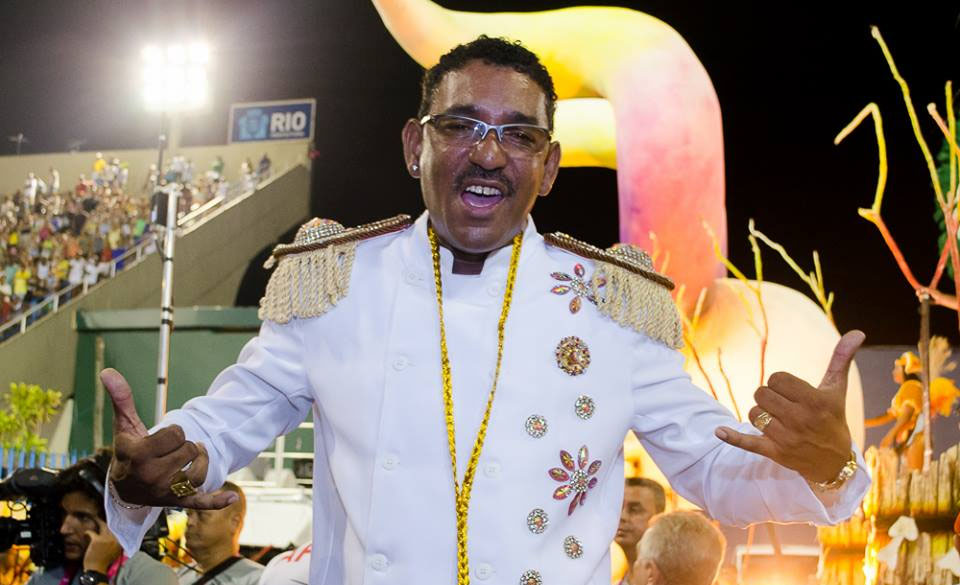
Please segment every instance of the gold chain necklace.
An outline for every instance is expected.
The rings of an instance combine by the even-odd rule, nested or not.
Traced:
[[[428,236],[431,248],[435,281],[440,332],[441,366],[442,385],[449,453],[451,462],[455,495],[457,536],[457,553],[458,585],[469,585],[470,580],[467,547],[467,520],[471,491],[480,455],[484,442],[501,367],[504,343],[504,331],[512,300],[513,291],[522,243],[523,232],[518,233],[514,238],[501,313],[498,324],[498,350],[495,371],[483,418],[477,433],[468,465],[464,475],[462,487],[457,477],[456,442],[452,390],[452,379],[444,326],[439,245],[436,234],[432,228],[428,228]]]

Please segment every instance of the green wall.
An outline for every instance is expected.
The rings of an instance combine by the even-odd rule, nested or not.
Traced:
[[[76,397],[70,441],[70,449],[91,450],[94,445],[94,417],[97,367],[96,348],[98,338],[103,340],[103,367],[113,367],[123,374],[133,389],[138,412],[146,425],[152,426],[154,419],[160,311],[155,309],[78,311],[76,323],[78,338],[75,381]],[[180,407],[189,399],[203,394],[220,371],[234,362],[245,343],[257,333],[260,325],[256,308],[194,308],[175,309],[175,330],[171,338],[170,384],[167,404],[168,410]],[[299,428],[287,436],[286,450],[311,451],[313,447],[312,431]],[[112,443],[112,410],[109,397],[104,396],[103,445]]]

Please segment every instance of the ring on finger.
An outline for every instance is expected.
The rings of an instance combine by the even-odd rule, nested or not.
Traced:
[[[170,489],[173,494],[179,498],[181,498],[193,495],[197,493],[197,489],[189,479],[183,470],[180,470],[171,478]]]
[[[772,422],[773,416],[766,411],[761,410],[759,414],[755,418],[752,423],[755,428],[761,432],[763,432],[768,425]]]

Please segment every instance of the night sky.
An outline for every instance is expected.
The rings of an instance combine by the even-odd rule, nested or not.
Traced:
[[[831,139],[868,101],[878,102],[884,117],[891,166],[883,214],[920,280],[930,279],[937,256],[937,229],[933,221],[934,201],[925,165],[913,137],[900,94],[868,26],[878,24],[913,92],[924,133],[934,151],[940,150],[940,136],[924,109],[933,100],[944,114],[944,82],[951,77],[960,90],[960,6],[955,2],[878,3],[874,2],[769,3],[663,2],[593,2],[634,8],[659,17],[679,31],[701,59],[715,84],[724,117],[730,256],[737,265],[752,275],[752,258],[746,238],[747,219],[754,217],[760,230],[784,244],[805,267],[814,248],[821,252],[827,289],[836,293],[834,312],[841,329],[857,327],[867,331],[869,344],[915,343],[919,324],[916,301],[875,229],[855,211],[872,203],[878,157],[871,125],[867,124],[837,148]],[[420,69],[389,36],[371,4],[360,0],[149,2],[35,0],[4,3],[0,29],[0,137],[22,132],[30,139],[23,152],[64,151],[72,140],[83,140],[82,150],[154,147],[158,120],[143,111],[139,97],[139,56],[142,45],[184,35],[205,37],[214,51],[213,98],[210,107],[184,121],[183,145],[224,143],[226,136],[229,103],[315,96],[318,104],[314,174],[314,212],[349,225],[422,208],[417,187],[404,171],[399,136],[401,125],[417,108]],[[563,169],[551,196],[539,203],[533,214],[541,231],[562,230],[603,247],[617,238],[615,175],[607,169]],[[447,8],[492,11],[540,10],[578,5],[574,2],[491,1],[438,2]],[[771,251],[765,254],[765,278],[803,290],[804,286]],[[956,315],[946,309],[934,309],[933,331],[960,342]],[[14,147],[4,140],[0,152],[10,154]],[[241,297],[256,299],[260,291],[248,291]]]

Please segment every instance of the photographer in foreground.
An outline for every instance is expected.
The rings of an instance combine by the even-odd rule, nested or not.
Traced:
[[[41,568],[31,576],[26,585],[95,585],[105,583],[112,585],[177,585],[177,579],[172,570],[140,550],[127,559],[113,534],[107,528],[103,506],[103,494],[107,469],[112,453],[106,449],[93,457],[81,460],[58,475],[57,482],[61,494],[60,503],[63,515],[60,531],[63,538],[65,563],[60,567]]]

